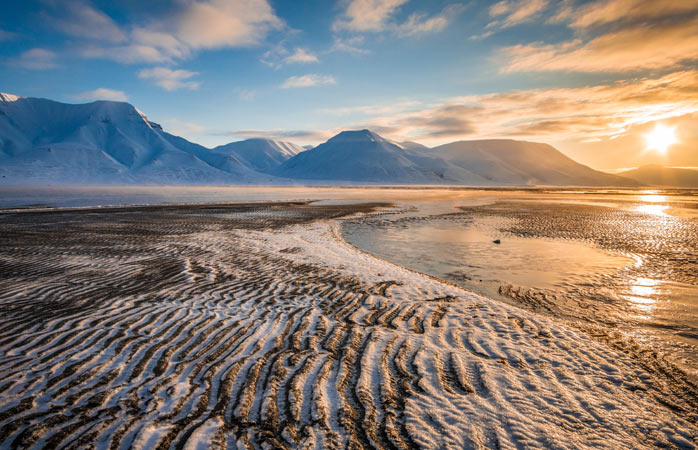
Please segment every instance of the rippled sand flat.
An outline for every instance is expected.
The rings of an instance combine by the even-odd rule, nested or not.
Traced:
[[[627,353],[553,320],[482,297],[362,253],[338,237],[341,218],[370,212],[380,205],[309,206],[304,203],[174,206],[7,213],[0,218],[0,448],[406,448],[694,448],[698,413],[693,386],[647,366]]]

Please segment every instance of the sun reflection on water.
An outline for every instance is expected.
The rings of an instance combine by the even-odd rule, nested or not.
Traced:
[[[667,201],[666,196],[658,194],[658,191],[647,190],[638,198],[645,203],[634,208],[635,211],[641,213],[659,216],[667,216],[666,210],[670,207],[663,203]]]
[[[644,191],[643,195],[640,196],[640,200],[644,202],[653,203],[665,202],[666,200],[666,196],[658,194],[658,191]]]
[[[635,211],[642,213],[654,215],[659,216],[665,216],[669,215],[665,211],[669,208],[667,205],[655,204],[649,204],[647,205],[642,205],[635,207]]]
[[[631,302],[637,310],[645,315],[645,318],[649,318],[649,315],[654,311],[659,293],[659,288],[663,281],[649,278],[637,278],[632,280],[630,286],[630,294],[623,297]]]

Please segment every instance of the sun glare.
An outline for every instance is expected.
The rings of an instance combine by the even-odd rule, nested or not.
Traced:
[[[663,125],[656,125],[654,129],[649,133],[645,135],[646,143],[646,148],[649,150],[654,150],[660,153],[664,154],[670,146],[677,142],[674,128]]]

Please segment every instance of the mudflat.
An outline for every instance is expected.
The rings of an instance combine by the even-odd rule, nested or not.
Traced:
[[[384,203],[311,206],[302,202],[65,209],[3,212],[0,221],[0,448],[400,448],[694,448],[698,434],[695,387],[683,379],[667,377],[616,347],[549,318],[490,299],[366,254],[340,239],[339,221],[362,214],[380,214]]]

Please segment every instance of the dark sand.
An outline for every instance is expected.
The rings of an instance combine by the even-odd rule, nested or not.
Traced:
[[[361,254],[336,239],[323,223],[349,215],[374,211],[378,204],[317,206],[297,203],[132,207],[4,213],[0,221],[0,448],[388,448],[650,448],[693,448],[698,408],[694,388],[572,330]]]

